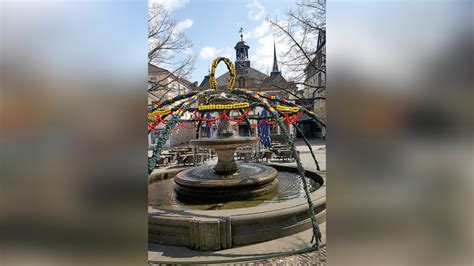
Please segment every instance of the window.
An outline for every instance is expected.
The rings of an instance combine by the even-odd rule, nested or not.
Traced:
[[[239,77],[238,82],[238,84],[239,88],[245,88],[245,78],[243,77]]]
[[[163,131],[162,129],[156,129],[152,131],[152,136],[151,141],[152,139],[152,144],[157,144],[158,142],[158,140],[161,135]]]
[[[277,125],[271,125],[270,130],[270,134],[273,135],[277,135],[278,133],[278,129]]]

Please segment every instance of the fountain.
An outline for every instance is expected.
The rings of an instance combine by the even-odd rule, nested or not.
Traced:
[[[234,157],[236,148],[258,142],[258,137],[243,137],[236,135],[228,120],[221,118],[215,138],[204,138],[192,140],[191,143],[198,146],[214,149],[217,154],[218,160],[213,168],[207,165],[195,167],[178,173],[174,179],[177,184],[175,188],[178,195],[184,198],[194,198],[198,195],[203,200],[230,200],[250,198],[259,196],[265,194],[274,189],[276,184],[277,170],[272,167],[254,163],[236,164]],[[213,104],[227,104],[236,102],[236,98],[230,98],[227,94],[223,93],[209,101]]]
[[[162,244],[189,247],[196,250],[219,250],[266,241],[303,231],[311,227],[311,222],[308,216],[308,208],[302,183],[296,168],[278,165],[269,165],[258,163],[236,163],[234,156],[236,148],[256,143],[259,138],[238,136],[227,119],[221,118],[215,136],[191,140],[192,145],[216,150],[218,159],[216,164],[203,165],[152,176],[152,180],[149,200],[150,208],[150,241]],[[324,182],[319,174],[309,171],[304,172],[311,191],[315,209],[319,214],[318,219],[324,219],[324,190],[319,189]],[[223,105],[237,102],[224,92],[209,100],[211,104]]]
[[[211,251],[219,252],[225,250],[224,257],[228,258],[234,248],[289,237],[295,235],[294,244],[301,243],[301,237],[305,238],[317,248],[319,231],[317,224],[325,220],[325,202],[324,172],[311,171],[304,169],[295,150],[296,167],[273,164],[253,163],[237,163],[234,158],[236,148],[257,143],[258,137],[242,137],[235,133],[227,119],[230,110],[242,107],[221,107],[233,104],[244,98],[250,108],[250,102],[263,106],[282,126],[281,115],[274,107],[278,102],[287,113],[292,107],[318,121],[315,114],[284,99],[262,95],[251,91],[235,89],[235,69],[229,59],[219,57],[212,63],[210,79],[211,90],[182,95],[163,101],[154,108],[151,114],[167,115],[172,114],[149,161],[148,211],[149,223],[149,241],[153,246],[151,262],[170,263],[193,262],[193,257],[175,258],[166,254],[178,254],[186,248],[196,251],[195,256],[207,256],[212,261]],[[204,109],[195,108],[196,111],[216,109],[227,116],[221,116],[216,134],[212,137],[192,140],[193,145],[215,150],[218,158],[216,163],[184,168],[173,168],[155,171],[156,161],[164,144],[183,113],[190,110],[192,104],[203,98],[208,100],[209,106]],[[227,64],[230,74],[228,91],[218,93],[214,73],[217,65],[221,60]],[[184,99],[187,99],[178,108],[158,109]],[[285,242],[284,246],[291,248],[292,244]],[[273,101],[273,106],[267,102]]]

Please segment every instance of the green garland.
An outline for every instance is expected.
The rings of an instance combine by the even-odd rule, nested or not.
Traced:
[[[178,123],[177,118],[173,117],[168,123],[165,128],[163,132],[158,139],[157,145],[153,148],[153,154],[151,158],[149,158],[148,163],[148,174],[152,174],[150,173],[155,169],[158,158],[161,155],[162,149],[169,138],[173,129],[177,126]]]
[[[276,119],[280,128],[283,132],[287,143],[291,149],[294,158],[297,164],[297,168],[303,183],[303,186],[305,191],[307,202],[309,207],[309,211],[312,224],[313,236],[311,242],[312,244],[314,241],[314,246],[318,251],[319,245],[322,239],[322,235],[320,231],[319,226],[317,223],[316,218],[314,211],[314,206],[312,202],[307,182],[305,176],[305,170],[302,165],[301,160],[297,151],[296,150],[293,139],[290,136],[286,128],[284,123],[280,117],[276,115]]]
[[[277,110],[270,110],[272,108],[268,102],[258,97],[254,99],[252,98],[250,93],[243,90],[236,90],[235,93],[237,95],[240,93],[246,95],[249,101],[258,102],[262,103],[264,108],[268,110],[272,116],[273,115],[284,134],[287,143],[291,149],[294,158],[297,164],[297,168],[300,176],[302,180],[304,188],[309,209],[310,218],[312,223],[313,235],[311,242],[317,251],[319,249],[319,245],[322,239],[322,235],[320,231],[319,226],[317,223],[316,218],[314,211],[314,206],[312,202],[308,186],[305,175],[305,170],[301,162],[299,155],[296,150],[293,139],[290,136],[287,130],[283,121],[279,116]]]

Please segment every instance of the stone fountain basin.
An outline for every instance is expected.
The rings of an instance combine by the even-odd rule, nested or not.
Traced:
[[[194,172],[200,172],[212,171],[212,167],[206,165],[194,167],[183,171],[177,174],[175,178],[175,182],[181,185],[185,186],[207,188],[244,188],[247,186],[256,186],[260,184],[264,184],[269,183],[274,180],[278,173],[275,168],[253,163],[247,163],[238,166],[242,169],[257,169],[253,175],[249,175],[242,177],[237,174],[219,177],[216,173],[209,177],[209,175],[203,177],[199,177],[204,173],[198,174]],[[191,173],[188,175],[185,173]]]
[[[183,246],[196,250],[220,250],[240,246],[253,244],[271,240],[298,233],[311,228],[311,222],[308,212],[308,204],[304,197],[283,202],[262,206],[222,210],[168,210],[152,207],[148,207],[149,225],[149,241],[155,243],[166,245]],[[321,184],[320,188],[312,192],[311,196],[317,220],[321,222],[325,220],[326,191],[324,185],[324,173],[306,170],[306,175]],[[292,172],[297,172],[296,167],[270,165],[278,170]]]
[[[233,137],[231,138],[205,138],[190,140],[191,144],[206,148],[217,149],[235,149],[242,146],[254,144],[258,142],[258,137]]]

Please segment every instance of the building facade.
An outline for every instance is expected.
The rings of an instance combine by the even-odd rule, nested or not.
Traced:
[[[305,78],[304,99],[298,101],[297,103],[316,113],[320,119],[324,122],[326,121],[326,101],[319,98],[321,97],[326,98],[326,34],[325,30],[320,30],[318,37],[317,52],[315,56],[305,69]],[[325,136],[325,130],[309,119],[303,118],[300,125],[306,137],[313,138],[311,137],[324,138]]]
[[[185,94],[197,89],[196,85],[184,79],[178,77],[167,70],[156,66],[152,64],[148,64],[148,105],[151,105],[162,100],[163,98],[174,97],[181,94]],[[190,140],[194,138],[194,131],[195,130],[183,127],[178,127],[165,144],[165,147],[171,147],[183,144],[189,143]],[[148,136],[148,142],[150,147],[156,145],[158,139],[165,127],[163,124],[159,124],[154,130],[152,130]],[[183,119],[191,119],[190,114],[184,114]]]

